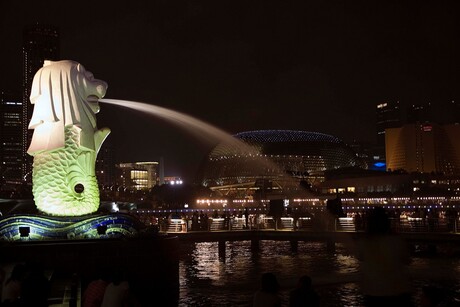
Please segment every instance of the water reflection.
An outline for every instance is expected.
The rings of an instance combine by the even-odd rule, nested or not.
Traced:
[[[258,289],[260,276],[264,272],[271,271],[277,275],[282,288],[283,299],[287,302],[288,291],[294,287],[300,275],[305,274],[311,275],[316,285],[325,285],[336,283],[337,276],[343,273],[356,272],[358,268],[358,263],[354,258],[342,254],[339,248],[335,254],[327,253],[324,244],[299,242],[298,249],[295,253],[291,251],[289,242],[264,241],[260,243],[260,249],[258,253],[251,252],[251,241],[226,242],[226,251],[224,260],[218,257],[218,242],[196,243],[183,246],[180,268],[181,285],[180,300],[182,305],[207,306],[246,306],[250,304],[253,293]],[[348,293],[354,293],[357,286],[345,288],[342,297],[349,297]]]
[[[226,252],[224,258],[219,258],[218,242],[194,243],[184,244],[181,248],[180,271],[180,306],[250,306],[253,294],[258,288],[261,274],[269,271],[276,274],[281,285],[281,295],[286,305],[288,298],[288,293],[295,285],[299,276],[306,274],[311,276],[315,287],[321,296],[322,306],[359,306],[362,302],[362,297],[359,286],[359,261],[346,250],[345,246],[338,244],[335,253],[328,252],[324,243],[299,242],[297,252],[293,252],[289,242],[261,241],[259,251],[251,252],[251,241],[226,242]],[[449,288],[453,291],[458,293],[460,288],[460,282],[457,276],[460,269],[460,258],[414,258],[410,267],[414,285],[416,300],[422,285],[435,282]]]

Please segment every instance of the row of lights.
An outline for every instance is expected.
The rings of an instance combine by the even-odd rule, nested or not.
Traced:
[[[197,202],[197,204],[203,204],[207,203],[208,204],[213,203],[217,203],[226,204],[227,202],[227,200],[225,199],[199,199],[195,202]]]
[[[453,208],[453,209],[458,208],[454,205],[450,206],[430,205],[421,205],[415,206],[382,206],[383,208],[390,209],[402,208],[403,209],[420,209]],[[144,213],[192,213],[198,210],[196,209],[167,209],[163,210],[137,210],[137,213],[143,214]],[[216,212],[214,211],[221,212],[236,212],[241,210],[239,209],[230,208],[226,209],[200,209],[200,211],[207,212]],[[372,209],[372,206],[343,206],[342,209],[352,210],[354,209],[363,210],[368,209]],[[256,212],[266,210],[263,208],[248,208],[248,211],[252,211]],[[321,210],[324,209],[324,205],[323,207],[314,207],[313,209]],[[294,210],[298,210],[298,208],[293,208]]]
[[[226,199],[197,199],[196,202],[198,204],[202,204],[219,203],[223,203],[225,204],[229,201]],[[254,203],[254,200],[250,199],[251,200],[234,200],[231,202],[236,203]],[[270,200],[260,200],[261,203],[266,203],[270,202]],[[311,200],[311,201],[315,201],[316,200]],[[319,200],[319,199],[317,200],[318,202]]]
[[[140,213],[185,213],[198,211],[198,209],[176,209],[178,210],[172,209],[167,209],[163,210],[138,210],[135,212]],[[199,211],[208,212],[216,212],[214,211],[221,212],[237,212],[241,210],[239,209],[230,208],[228,209],[199,209]],[[266,209],[260,208],[248,208],[248,211],[262,211]]]
[[[356,202],[354,201],[363,202],[382,202],[384,203],[390,201],[409,201],[412,199],[409,197],[396,197],[392,198],[358,198],[357,200],[354,198],[342,198],[341,201],[346,202]],[[228,201],[225,199],[198,199],[196,203],[225,203]],[[438,201],[447,200],[447,197],[417,197],[416,200],[421,200]],[[322,201],[318,198],[307,198],[303,199],[293,199],[293,202],[318,202]],[[254,199],[236,199],[231,201],[234,203],[254,203]],[[460,197],[456,196],[449,199],[455,201],[460,200]],[[260,200],[260,202],[270,202],[270,200]]]

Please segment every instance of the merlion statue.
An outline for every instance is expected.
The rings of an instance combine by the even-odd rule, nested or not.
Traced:
[[[103,98],[107,89],[107,84],[103,81],[94,79],[92,74],[79,63],[67,60],[61,61],[45,61],[43,66],[36,74],[33,81],[30,98],[31,103],[35,105],[29,127],[34,130],[33,136],[28,152],[34,158],[33,167],[33,193],[36,206],[42,213],[58,216],[79,216],[92,213],[98,210],[100,201],[97,180],[95,174],[95,166],[96,156],[103,142],[110,132],[108,128],[98,130],[96,124],[96,114],[100,111],[98,99]]]

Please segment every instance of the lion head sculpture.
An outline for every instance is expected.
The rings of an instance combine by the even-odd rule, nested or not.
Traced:
[[[33,80],[30,98],[31,103],[35,105],[31,120],[29,124],[29,129],[35,129],[28,153],[32,155],[44,151],[51,151],[65,146],[65,138],[64,131],[66,126],[73,125],[81,129],[79,141],[79,146],[91,150],[98,151],[94,135],[96,127],[96,115],[99,111],[98,99],[103,98],[107,89],[107,84],[103,81],[94,79],[93,75],[80,64],[69,60],[61,61],[45,61],[44,65],[36,74]]]
[[[35,106],[29,126],[34,132],[28,153],[34,157],[32,179],[33,185],[32,190],[36,206],[39,211],[50,215],[63,216],[79,216],[92,213],[98,210],[99,204],[99,192],[95,169],[96,156],[103,142],[110,132],[110,128],[96,129],[96,115],[99,111],[98,100],[105,95],[107,87],[105,82],[94,79],[92,74],[78,63],[66,60],[57,62],[45,61],[44,65],[36,74],[33,81],[30,99]]]

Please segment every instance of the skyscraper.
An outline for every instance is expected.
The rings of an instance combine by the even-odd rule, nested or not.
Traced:
[[[399,101],[394,102],[385,102],[377,104],[376,116],[377,116],[376,120],[377,136],[377,145],[382,146],[384,149],[385,143],[385,129],[389,128],[393,128],[400,127],[402,123],[402,119],[400,105]]]
[[[384,102],[377,104],[376,111],[376,118],[377,142],[372,154],[373,162],[371,165],[378,165],[378,169],[385,169],[386,159],[385,143],[385,139],[386,129],[400,127],[402,123],[402,117],[400,105],[399,101],[394,102]]]
[[[112,186],[115,182],[115,174],[116,172],[115,167],[114,156],[115,148],[112,143],[110,136],[104,141],[97,155],[96,159],[95,170],[99,186],[105,186],[103,187]]]
[[[34,75],[43,65],[44,60],[59,60],[59,35],[58,30],[55,26],[36,24],[25,27],[23,34],[23,82],[22,125],[22,156],[23,160],[22,175],[27,181],[31,181],[30,173],[32,169],[32,158],[26,153],[32,136],[32,131],[27,130],[33,110],[33,106],[30,102],[29,98]]]
[[[450,104],[450,110],[449,110],[451,117],[449,123],[456,124],[460,124],[460,101],[458,100],[452,100]]]
[[[434,111],[432,105],[429,103],[422,103],[420,104],[414,104],[408,107],[407,112],[407,123],[410,124],[429,122],[432,122],[436,120],[436,118],[434,118],[433,111]]]
[[[404,170],[408,172],[414,172],[429,173],[431,172],[442,173],[446,175],[460,175],[460,140],[457,135],[460,135],[460,125],[451,124],[445,125],[441,125],[433,123],[418,123],[416,124],[407,124],[399,128],[391,128],[386,130],[386,153],[387,169],[396,170]]]
[[[22,180],[22,114],[22,100],[19,93],[1,92],[0,95],[0,163],[0,182],[14,184],[19,184]]]

